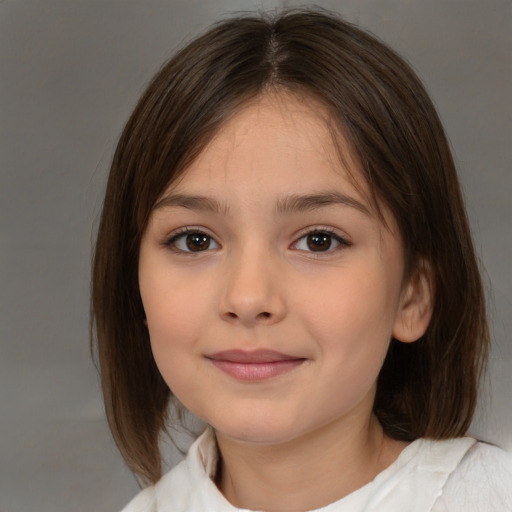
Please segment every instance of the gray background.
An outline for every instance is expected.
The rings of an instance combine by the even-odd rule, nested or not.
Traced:
[[[117,137],[143,87],[175,47],[216,19],[235,10],[298,5],[294,2],[208,1],[64,1],[0,0],[0,512],[113,511],[120,509],[138,488],[117,454],[104,420],[97,375],[88,353],[88,291],[91,244],[100,208],[107,171]],[[512,3],[508,0],[453,1],[387,0],[317,1],[377,34],[412,62],[438,106],[458,162],[478,251],[486,268],[495,345],[486,389],[483,393],[473,432],[512,451],[512,346],[509,335],[512,327],[511,89]]]

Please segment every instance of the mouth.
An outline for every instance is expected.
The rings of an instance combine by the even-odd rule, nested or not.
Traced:
[[[260,381],[269,379],[286,373],[296,368],[306,361],[306,359],[269,350],[246,351],[242,350],[229,350],[205,356],[215,367],[234,378],[245,381]]]

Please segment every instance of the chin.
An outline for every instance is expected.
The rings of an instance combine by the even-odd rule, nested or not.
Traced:
[[[251,415],[251,417],[241,418],[237,422],[234,418],[230,418],[230,422],[223,421],[210,423],[214,430],[226,437],[239,442],[264,445],[273,445],[285,443],[291,441],[297,436],[296,427],[293,423],[288,420],[277,419],[267,417],[258,419]]]

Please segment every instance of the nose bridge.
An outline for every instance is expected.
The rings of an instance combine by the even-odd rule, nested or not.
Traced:
[[[227,320],[240,322],[247,325],[252,325],[258,323],[274,323],[282,319],[285,313],[285,305],[283,291],[279,281],[279,264],[278,257],[269,247],[250,241],[232,252],[231,256],[226,263],[227,268],[225,277],[224,290],[220,305],[220,313]]]

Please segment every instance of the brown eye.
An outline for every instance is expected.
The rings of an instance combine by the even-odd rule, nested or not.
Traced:
[[[191,253],[196,253],[219,248],[219,246],[212,237],[205,233],[200,231],[186,231],[172,237],[167,244],[169,247],[178,252]]]
[[[204,234],[200,233],[194,233],[186,236],[186,245],[189,250],[193,252],[203,251],[208,249],[210,245],[210,237]]]
[[[327,233],[314,233],[307,235],[307,245],[310,250],[317,252],[326,251],[330,249],[332,244],[332,236]]]
[[[298,250],[306,252],[325,253],[330,253],[345,247],[349,247],[352,244],[337,234],[324,230],[314,230],[305,234],[296,241],[292,246],[292,248]]]

